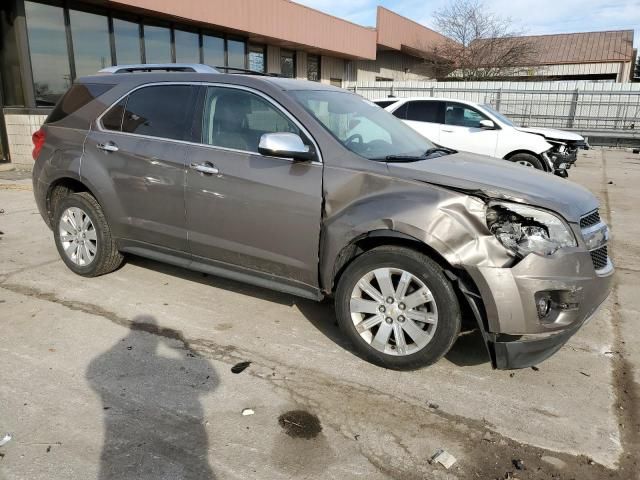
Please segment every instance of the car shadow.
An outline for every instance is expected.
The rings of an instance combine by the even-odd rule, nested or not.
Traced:
[[[182,480],[213,479],[215,475],[208,462],[209,445],[203,408],[199,399],[217,388],[219,381],[213,366],[191,348],[178,331],[158,326],[156,319],[150,316],[138,316],[131,323],[129,332],[109,349],[93,359],[87,369],[86,378],[91,387],[101,400],[104,425],[104,437],[98,476],[98,480],[123,480],[130,479],[153,480],[178,479]]]
[[[321,333],[335,344],[359,358],[364,358],[345,337],[340,330],[337,323],[333,303],[330,299],[318,302],[229,279],[206,274],[140,257],[128,256],[126,261],[130,264],[160,272],[187,280],[268,301],[288,306],[295,306],[308,321]],[[455,343],[446,358],[458,366],[471,366],[490,362],[480,334],[477,328],[475,332],[465,329]],[[462,324],[475,324],[475,320],[471,320]]]
[[[490,363],[490,359],[481,333],[478,328],[471,329],[462,331],[458,338],[450,350],[445,356],[446,359],[460,367],[476,366],[481,364]]]

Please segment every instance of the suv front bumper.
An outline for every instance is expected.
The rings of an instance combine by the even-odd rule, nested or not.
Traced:
[[[477,286],[480,299],[467,296],[470,301],[476,302],[477,312],[485,314],[479,319],[494,367],[502,369],[523,368],[537,364],[552,355],[591,318],[598,308],[607,298],[611,290],[614,270],[610,260],[606,267],[596,272],[590,253],[574,247],[547,257],[530,254],[512,268],[472,267],[466,269]],[[548,313],[541,316],[538,305],[541,298],[548,306]]]

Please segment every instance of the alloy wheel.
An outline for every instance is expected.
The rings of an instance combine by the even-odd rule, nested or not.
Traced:
[[[364,275],[356,284],[351,294],[350,305],[351,318],[358,333],[370,346],[385,354],[402,356],[412,354],[424,348],[433,338],[438,322],[437,306],[431,291],[422,281],[410,272],[397,268],[378,268]]]
[[[75,264],[83,267],[89,265],[95,258],[97,251],[97,233],[93,223],[87,213],[77,207],[69,207],[63,213],[60,218],[59,225],[59,233],[60,241],[66,256]]]

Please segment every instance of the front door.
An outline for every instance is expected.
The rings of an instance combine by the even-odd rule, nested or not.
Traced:
[[[443,146],[457,150],[470,152],[483,155],[491,156],[495,156],[499,130],[495,129],[485,129],[480,126],[480,121],[490,119],[470,106],[453,102],[447,102],[444,117],[444,124],[440,126],[440,138],[439,143]]]
[[[256,92],[225,86],[209,86],[204,93],[202,118],[194,131],[200,132],[195,140],[202,145],[189,147],[186,196],[187,224],[189,232],[189,244],[194,260],[212,261],[222,266],[233,266],[250,274],[265,275],[277,280],[287,280],[313,287],[318,285],[318,256],[322,200],[322,165],[318,162],[298,162],[288,159],[264,156],[257,152],[261,134],[272,132],[290,132],[298,134],[308,143],[308,138],[284,110]]]
[[[188,251],[186,227],[184,194],[187,145],[176,140],[184,140],[190,128],[197,87],[186,85],[154,85],[135,90],[108,111],[90,132],[85,143],[85,155],[81,169],[81,175],[103,183],[94,187],[110,199],[105,207],[117,237],[141,242],[174,250]]]

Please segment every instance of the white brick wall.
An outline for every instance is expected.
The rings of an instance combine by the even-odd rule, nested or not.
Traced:
[[[9,146],[9,152],[12,164],[15,164],[17,168],[26,169],[31,169],[33,166],[33,159],[31,154],[33,146],[31,137],[34,132],[39,129],[46,119],[46,115],[14,114],[10,113],[4,115],[5,122]]]

